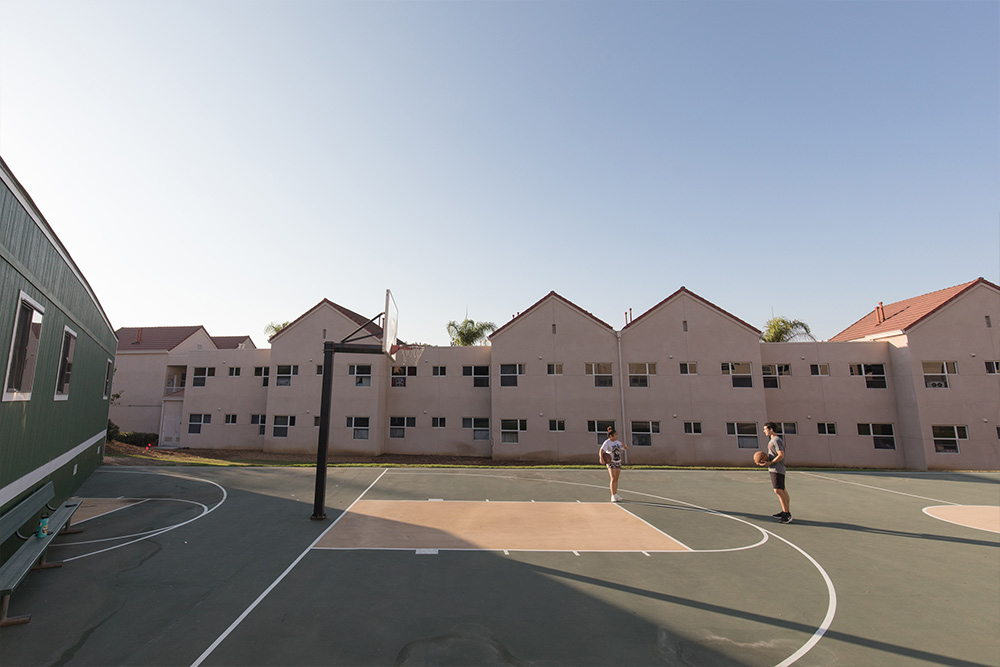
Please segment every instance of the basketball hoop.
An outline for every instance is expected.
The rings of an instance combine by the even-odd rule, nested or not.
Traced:
[[[397,345],[393,346],[392,359],[401,365],[408,366],[415,366],[419,361],[424,351],[425,346],[421,345]]]

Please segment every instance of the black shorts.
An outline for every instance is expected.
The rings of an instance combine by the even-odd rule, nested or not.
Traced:
[[[774,472],[770,472],[771,481],[774,489],[778,489],[785,490],[785,474]]]

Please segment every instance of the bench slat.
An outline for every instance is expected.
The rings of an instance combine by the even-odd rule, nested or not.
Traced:
[[[45,508],[47,503],[55,497],[54,484],[50,481],[0,517],[0,541],[5,541],[39,512]]]
[[[53,513],[49,520],[49,533],[45,538],[39,539],[35,537],[29,538],[20,549],[6,561],[0,569],[0,595],[9,595],[20,583],[34,564],[39,560],[51,541],[72,516],[75,511],[80,507],[80,502],[65,504]]]

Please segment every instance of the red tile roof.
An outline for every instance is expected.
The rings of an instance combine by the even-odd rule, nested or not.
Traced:
[[[901,331],[905,332],[962,294],[979,284],[985,284],[1000,290],[996,285],[981,277],[976,280],[897,302],[882,305],[874,309],[862,318],[830,339],[835,342],[841,342],[857,340],[890,332]]]
[[[118,339],[118,351],[123,352],[127,351],[172,350],[199,330],[205,331],[202,326],[176,326],[172,327],[122,327],[115,332]]]
[[[490,340],[546,301],[552,298],[557,299],[596,323],[606,328],[613,330],[613,327],[599,319],[591,313],[583,309],[554,291],[551,292],[524,311],[519,313],[511,320],[489,335]]]
[[[693,292],[682,286],[672,294],[654,306],[638,317],[629,322],[623,329],[623,331],[631,327],[664,304],[682,295],[686,295],[701,303],[736,323],[745,327],[758,336],[762,333],[760,330]]]

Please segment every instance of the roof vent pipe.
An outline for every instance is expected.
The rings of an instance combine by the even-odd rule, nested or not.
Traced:
[[[137,331],[135,343],[141,343],[142,341],[143,328],[141,326]]]

